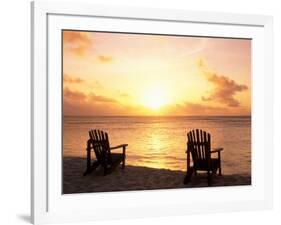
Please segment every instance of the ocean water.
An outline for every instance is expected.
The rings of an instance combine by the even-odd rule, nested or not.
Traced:
[[[208,131],[211,135],[212,142],[211,147],[223,147],[224,149],[221,155],[222,159],[222,172],[225,174],[251,174],[251,117],[244,116],[242,117],[215,117],[213,116],[205,117],[126,117],[77,117],[65,116],[63,120],[63,156],[86,157],[86,142],[89,137],[87,132],[91,129],[100,129],[108,132],[111,147],[112,146],[128,143],[126,164],[130,165],[169,169],[174,170],[186,170],[186,152],[187,132],[193,129],[202,129]]]

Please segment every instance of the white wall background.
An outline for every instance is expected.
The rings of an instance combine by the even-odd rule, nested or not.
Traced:
[[[26,0],[11,0],[9,1],[1,1],[0,6],[0,94],[0,187],[0,224],[29,224],[30,204],[30,107],[30,1]],[[261,0],[257,1],[243,0],[194,0],[192,1],[184,0],[89,0],[86,2],[99,3],[106,5],[119,5],[179,9],[221,12],[243,13],[250,14],[264,14],[274,16],[274,26],[275,98],[275,170],[274,179],[275,209],[271,211],[262,211],[218,214],[196,215],[189,216],[147,219],[123,220],[116,221],[96,222],[95,224],[107,225],[152,224],[170,225],[171,224],[226,224],[230,225],[235,224],[281,224],[280,190],[281,138],[281,112],[280,108],[281,92],[280,64],[281,18],[281,8],[278,0]]]

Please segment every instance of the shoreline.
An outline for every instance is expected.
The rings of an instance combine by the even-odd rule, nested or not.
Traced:
[[[111,174],[104,176],[101,168],[98,169],[90,174],[83,176],[83,173],[86,168],[86,159],[77,157],[63,157],[63,194],[82,193],[101,192],[124,191],[149,190],[169,189],[190,188],[208,187],[207,182],[207,177],[205,173],[201,173],[196,176],[193,175],[191,182],[185,185],[183,182],[186,172],[166,169],[159,169],[146,167],[127,165],[123,171],[119,165]],[[214,175],[213,178],[213,185],[210,187],[232,186],[251,185],[251,176],[244,174],[227,174],[222,176]]]

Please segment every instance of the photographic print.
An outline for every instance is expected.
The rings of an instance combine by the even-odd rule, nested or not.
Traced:
[[[251,185],[251,39],[156,34],[127,33],[94,31],[62,30],[62,80],[63,84],[62,103],[62,128],[63,194],[100,192],[211,187],[224,186]]]

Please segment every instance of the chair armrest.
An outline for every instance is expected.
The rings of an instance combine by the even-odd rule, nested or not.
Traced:
[[[111,147],[110,146],[110,150],[121,148],[124,148],[128,146],[128,144],[122,144],[117,146]]]
[[[219,152],[223,150],[223,148],[219,147],[220,148],[215,148],[211,150],[211,153]]]

